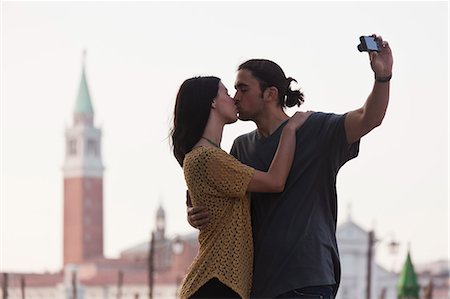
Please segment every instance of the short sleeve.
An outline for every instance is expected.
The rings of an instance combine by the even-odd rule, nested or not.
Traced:
[[[207,173],[206,175],[209,180],[211,186],[220,194],[229,197],[241,197],[245,196],[246,191],[255,171],[253,168],[241,163],[234,157],[222,151],[218,151],[210,157],[207,166]]]
[[[329,113],[328,114],[322,113],[316,113],[320,124],[320,128],[319,137],[320,135],[322,145],[335,169],[337,170],[348,161],[358,156],[359,150],[359,140],[352,144],[348,144],[345,129],[345,120],[346,114],[341,115]]]

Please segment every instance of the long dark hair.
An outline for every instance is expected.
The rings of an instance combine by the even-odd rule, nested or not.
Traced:
[[[252,75],[259,81],[261,92],[263,92],[266,88],[274,86],[278,89],[278,96],[279,104],[282,108],[286,107],[300,106],[304,101],[304,94],[299,90],[292,90],[290,86],[292,81],[297,82],[296,80],[291,77],[286,78],[285,74],[279,65],[272,61],[265,59],[251,59],[241,64],[238,68],[238,70],[245,69],[251,71]]]
[[[192,150],[193,146],[200,140],[206,126],[208,120],[213,99],[217,96],[220,79],[211,75],[206,77],[196,77],[185,80],[180,87],[176,99],[174,111],[174,120],[173,127],[171,131],[171,136],[174,156],[182,167],[185,155]]]

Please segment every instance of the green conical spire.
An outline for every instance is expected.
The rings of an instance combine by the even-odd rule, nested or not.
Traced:
[[[75,113],[79,113],[92,114],[94,113],[91,101],[88,87],[85,72],[85,61],[86,51],[84,51],[83,54],[83,62],[82,75],[81,79],[77,98],[75,108]]]
[[[397,287],[398,299],[419,299],[419,293],[420,287],[417,281],[417,277],[411,259],[409,249],[408,251],[407,258],[403,267],[399,280]]]

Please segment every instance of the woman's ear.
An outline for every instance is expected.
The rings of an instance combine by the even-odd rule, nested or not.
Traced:
[[[216,103],[214,99],[211,104],[211,108],[214,109],[216,108]]]

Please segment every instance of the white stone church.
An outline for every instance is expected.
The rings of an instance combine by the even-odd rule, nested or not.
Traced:
[[[367,298],[368,275],[370,267],[370,298],[375,299],[397,299],[396,285],[398,281],[398,274],[390,272],[378,265],[372,258],[371,267],[368,266],[369,232],[362,228],[349,217],[346,221],[338,226],[337,231],[337,241],[339,248],[342,272],[341,282],[336,299],[356,299]],[[376,255],[372,250],[372,257]],[[372,246],[373,251],[377,246]]]

